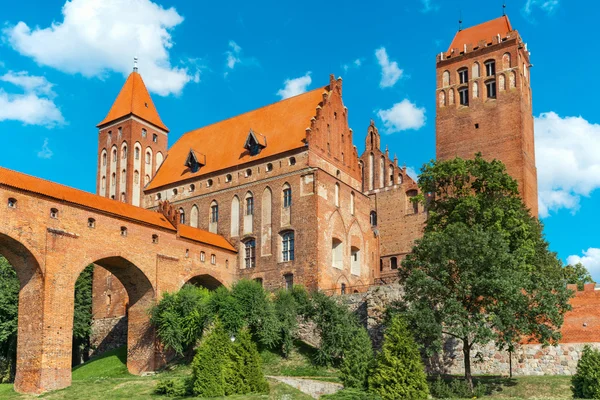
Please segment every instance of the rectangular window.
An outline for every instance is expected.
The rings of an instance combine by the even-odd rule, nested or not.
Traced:
[[[205,262],[205,253],[203,250],[200,254],[200,260],[201,262]]]
[[[465,69],[458,71],[460,84],[464,84],[468,82],[468,69]]]
[[[248,197],[246,200],[246,215],[253,215],[254,211],[253,206],[253,197]]]
[[[255,266],[255,260],[256,256],[255,255],[256,243],[254,239],[247,241],[245,244],[245,268],[254,268]]]
[[[294,261],[294,232],[287,232],[282,235],[282,262]]]
[[[158,142],[158,136],[157,134],[153,134],[153,142],[156,143]]]
[[[211,264],[214,265],[216,264],[216,256],[215,254],[211,254]]]
[[[459,89],[459,100],[461,105],[468,106],[469,104],[469,99],[468,88],[463,88]]]
[[[217,223],[218,221],[218,205],[214,205],[212,206],[211,207],[211,222],[213,223]]]
[[[291,188],[287,188],[283,190],[283,204],[284,208],[287,208],[291,206],[292,202],[292,193]]]
[[[288,290],[292,290],[293,288],[293,274],[287,274],[284,276],[285,280],[285,288]]]
[[[496,74],[495,67],[495,61],[489,61],[485,63],[486,69],[486,74],[489,78],[489,76],[493,76]]]
[[[495,80],[493,81],[486,82],[487,93],[487,97],[490,98],[496,98],[496,82]]]

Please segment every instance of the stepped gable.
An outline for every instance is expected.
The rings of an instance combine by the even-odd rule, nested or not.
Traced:
[[[258,160],[306,146],[307,137],[306,128],[311,125],[311,119],[315,116],[316,108],[323,102],[323,91],[329,92],[329,86],[325,86],[207,126],[184,134],[169,151],[167,157],[146,189],[151,190],[202,175],[249,162]],[[206,164],[193,173],[185,164],[191,148],[206,155]],[[265,146],[259,154],[253,155],[244,147],[252,130]]]
[[[106,117],[96,127],[100,127],[120,118],[132,115],[136,116],[169,133],[169,131],[162,121],[154,105],[140,74],[135,71],[130,74]]]
[[[455,36],[448,50],[449,55],[453,49],[457,49],[462,52],[466,45],[470,45],[477,46],[479,42],[483,40],[487,43],[491,43],[493,37],[495,37],[499,34],[503,38],[513,31],[511,24],[507,16],[501,16],[503,17],[488,21],[478,25],[461,30]]]

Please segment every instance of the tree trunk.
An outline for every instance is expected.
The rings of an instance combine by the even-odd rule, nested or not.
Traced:
[[[464,368],[465,366],[465,379],[471,391],[473,391],[474,386],[473,383],[472,375],[471,370],[471,365],[470,354],[471,348],[469,343],[468,340],[464,339],[463,342]]]
[[[513,379],[512,378],[512,350],[509,349],[509,378]]]

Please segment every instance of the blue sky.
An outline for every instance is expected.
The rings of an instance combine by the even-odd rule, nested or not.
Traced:
[[[344,77],[344,97],[359,154],[364,149],[364,136],[370,119],[374,119],[383,134],[382,141],[403,165],[416,169],[435,156],[435,54],[447,49],[457,29],[460,11],[466,27],[501,16],[503,1],[449,0],[310,1],[203,2],[151,0],[33,0],[4,5],[0,23],[0,133],[4,146],[0,165],[93,192],[97,158],[97,123],[103,119],[131,69],[133,56],[138,56],[140,70],[162,118],[171,131],[169,142],[173,144],[184,132],[328,83],[329,73]],[[596,26],[600,5],[590,0],[507,0],[507,14],[528,45],[534,66],[532,71],[533,105],[536,122],[536,152],[540,190],[540,208],[551,248],[565,261],[582,261],[600,281],[600,122],[590,71],[596,71],[600,56],[591,27]]]

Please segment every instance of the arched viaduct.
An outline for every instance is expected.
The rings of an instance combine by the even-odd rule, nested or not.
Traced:
[[[130,372],[136,374],[153,370],[162,362],[162,355],[156,344],[154,331],[149,323],[148,310],[164,292],[176,290],[189,281],[203,275],[228,286],[233,280],[236,251],[223,237],[183,225],[178,226],[170,213],[153,212],[12,171],[0,168],[0,252],[16,270],[20,283],[18,329],[17,364],[15,390],[19,392],[36,393],[63,388],[71,384],[71,361],[75,282],[85,267],[93,263],[106,269],[119,279],[126,289],[129,299],[128,317],[127,366]]]

